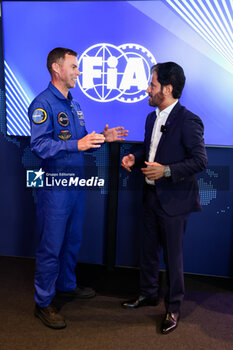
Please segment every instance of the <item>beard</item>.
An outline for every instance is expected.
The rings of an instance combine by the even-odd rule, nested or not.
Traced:
[[[150,99],[149,97],[149,104],[150,106],[157,107],[163,102],[165,98],[162,91],[159,92],[153,96],[149,95]]]

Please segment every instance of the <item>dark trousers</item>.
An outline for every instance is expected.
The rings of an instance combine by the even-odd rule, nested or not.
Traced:
[[[144,197],[143,219],[144,225],[142,236],[141,249],[140,276],[140,285],[142,295],[146,296],[157,297],[159,288],[159,278],[160,256],[161,248],[163,248],[164,260],[166,265],[168,289],[165,299],[166,311],[169,312],[179,312],[180,306],[184,296],[183,260],[183,242],[184,234],[188,217],[188,214],[176,216],[169,216],[165,213],[160,204],[156,194],[156,187],[147,185],[145,190]]]

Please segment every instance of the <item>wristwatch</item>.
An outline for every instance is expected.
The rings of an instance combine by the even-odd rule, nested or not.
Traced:
[[[166,166],[165,167],[164,175],[166,178],[171,176],[171,170],[169,166],[168,165]]]

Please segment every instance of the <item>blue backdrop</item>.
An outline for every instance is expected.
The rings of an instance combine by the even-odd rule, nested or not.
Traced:
[[[233,197],[232,170],[233,148],[215,147],[207,147],[209,166],[198,178],[203,211],[191,215],[188,225],[184,249],[184,267],[186,272],[225,276],[233,276]],[[27,256],[34,256],[36,241],[36,223],[34,198],[32,190],[26,188],[26,170],[39,166],[38,161],[32,154],[29,147],[29,138],[7,136],[6,131],[2,49],[0,55],[0,162],[1,166],[0,177],[0,217],[1,221],[0,248],[0,255]],[[56,14],[46,12],[46,6],[52,6],[52,3],[34,4],[26,3],[33,8],[33,16],[27,16],[24,27],[20,16],[10,17],[5,23],[5,29],[11,23],[12,35],[5,44],[12,53],[12,61],[8,62],[30,97],[40,91],[49,78],[45,68],[45,58],[52,44],[45,40],[41,47],[36,38],[31,37],[30,48],[27,41],[21,40],[22,31],[29,36],[29,24],[34,22],[36,28],[41,28],[41,38],[49,32],[57,40],[54,45],[65,44],[65,39],[54,34],[62,32],[62,21],[52,22]],[[232,122],[224,125],[228,114],[221,108],[225,107],[227,112],[232,111],[232,102],[227,100],[228,92],[226,88],[230,77],[229,66],[224,67],[216,58],[211,62],[201,54],[200,64],[207,62],[213,64],[215,71],[208,89],[205,85],[205,72],[191,74],[184,98],[188,107],[192,109],[199,107],[204,111],[200,115],[205,117],[206,135],[222,138],[232,142]],[[105,264],[108,181],[108,167],[111,162],[108,146],[106,145],[91,155],[85,155],[86,166],[92,166],[99,176],[106,178],[106,187],[97,191],[87,191],[86,217],[83,242],[78,261],[101,264]],[[130,175],[120,168],[119,173],[119,189],[116,257],[115,264],[123,266],[138,266],[138,247],[141,221],[141,191],[143,180],[137,173]],[[89,126],[99,130],[107,119],[127,111],[122,120],[143,135],[144,121],[149,108],[145,100],[135,104],[138,110],[131,115],[130,109],[135,105],[115,101],[111,104],[91,101],[79,89],[75,89],[76,98],[81,99]],[[151,48],[148,43],[151,38],[151,19],[136,8],[136,3],[115,3],[115,11],[123,14],[125,8],[134,11],[139,20],[143,15],[148,22],[144,29],[148,31],[144,44]],[[85,34],[86,42],[80,40],[81,50],[96,42],[95,33],[86,34],[81,11],[80,18],[76,17],[76,12],[71,11],[68,26],[79,23],[79,32]],[[7,13],[7,6],[19,14],[27,5],[10,2],[4,4],[3,10]],[[120,147],[121,157],[139,145],[132,143],[122,143]],[[97,26],[97,20],[93,14],[99,9],[100,4],[94,4],[89,14]],[[213,119],[215,107],[219,109],[220,120]],[[108,40],[108,33],[103,30],[101,41]],[[28,84],[34,76],[36,83],[32,89]],[[216,73],[225,79],[225,83],[216,80]],[[67,47],[74,41],[68,36]],[[189,94],[189,88],[195,84],[196,88]],[[23,77],[20,73],[21,67],[27,75]],[[171,35],[168,30],[163,28],[165,35]],[[138,34],[137,38],[140,39],[140,28],[136,28]],[[67,6],[77,6],[77,3],[68,3]],[[13,36],[16,32],[17,27],[17,40],[13,40]],[[46,26],[40,19],[47,18]],[[83,12],[88,4],[82,3]],[[191,63],[184,59],[185,63],[188,67]],[[160,2],[161,8],[165,9],[164,4]],[[79,39],[76,44],[70,46],[79,46]],[[59,11],[64,5],[61,1]],[[121,37],[115,44],[121,43]],[[111,17],[108,26],[112,25]],[[161,26],[161,20],[156,25]],[[117,107],[112,111],[114,104]],[[164,60],[165,56],[158,58]],[[212,103],[208,102],[210,96]],[[200,73],[204,81],[200,77]]]
[[[43,2],[31,1],[3,2],[3,27],[7,96],[8,134],[31,134],[27,125],[26,107],[36,95],[47,87],[49,76],[46,67],[46,58],[49,51],[57,46],[71,47],[80,54],[80,69],[82,73],[80,80],[80,87],[84,84],[84,58],[97,56],[101,61],[89,67],[89,75],[93,74],[93,88],[88,89],[76,87],[73,91],[73,95],[80,103],[83,109],[88,130],[101,131],[106,122],[112,125],[123,125],[130,130],[129,140],[142,141],[144,131],[142,127],[146,116],[150,109],[146,99],[141,99],[145,94],[145,87],[149,80],[149,68],[154,62],[152,55],[156,62],[175,61],[183,66],[187,79],[186,85],[181,102],[203,119],[206,128],[205,139],[207,144],[233,145],[233,101],[232,97],[233,85],[233,51],[231,18],[232,10],[229,0],[224,0],[219,8],[207,1],[203,5],[187,2],[159,1],[61,1]],[[107,83],[108,70],[113,73],[114,67],[117,71],[116,88],[108,88]],[[139,59],[131,68],[136,70],[127,75],[124,70],[131,59]],[[121,79],[125,76],[127,81],[135,82],[135,86],[120,88]],[[118,66],[114,60],[107,61],[109,57],[118,57]],[[139,89],[136,85],[143,81],[143,73],[145,85]],[[134,67],[140,66],[140,61],[143,66],[140,72]],[[23,111],[19,117],[19,105]],[[136,45],[130,47],[129,42]],[[118,93],[118,100],[114,99]],[[95,101],[89,97],[96,97]],[[94,45],[95,49],[89,50]],[[24,125],[20,126],[20,120]]]

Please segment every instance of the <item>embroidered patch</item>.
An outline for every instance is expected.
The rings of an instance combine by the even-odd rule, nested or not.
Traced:
[[[79,119],[84,119],[83,112],[81,111],[77,111],[78,120]]]
[[[62,140],[64,141],[69,140],[72,135],[70,134],[69,130],[61,130],[59,135],[58,133],[58,137]]]
[[[35,109],[32,115],[32,121],[36,124],[40,124],[46,121],[47,117],[47,112],[44,110],[40,108],[36,109]]]
[[[69,119],[67,114],[63,112],[61,112],[59,113],[57,119],[58,117],[58,122],[61,126],[65,127],[69,125]]]
[[[84,126],[85,124],[85,122],[81,120],[80,123],[81,126]]]

